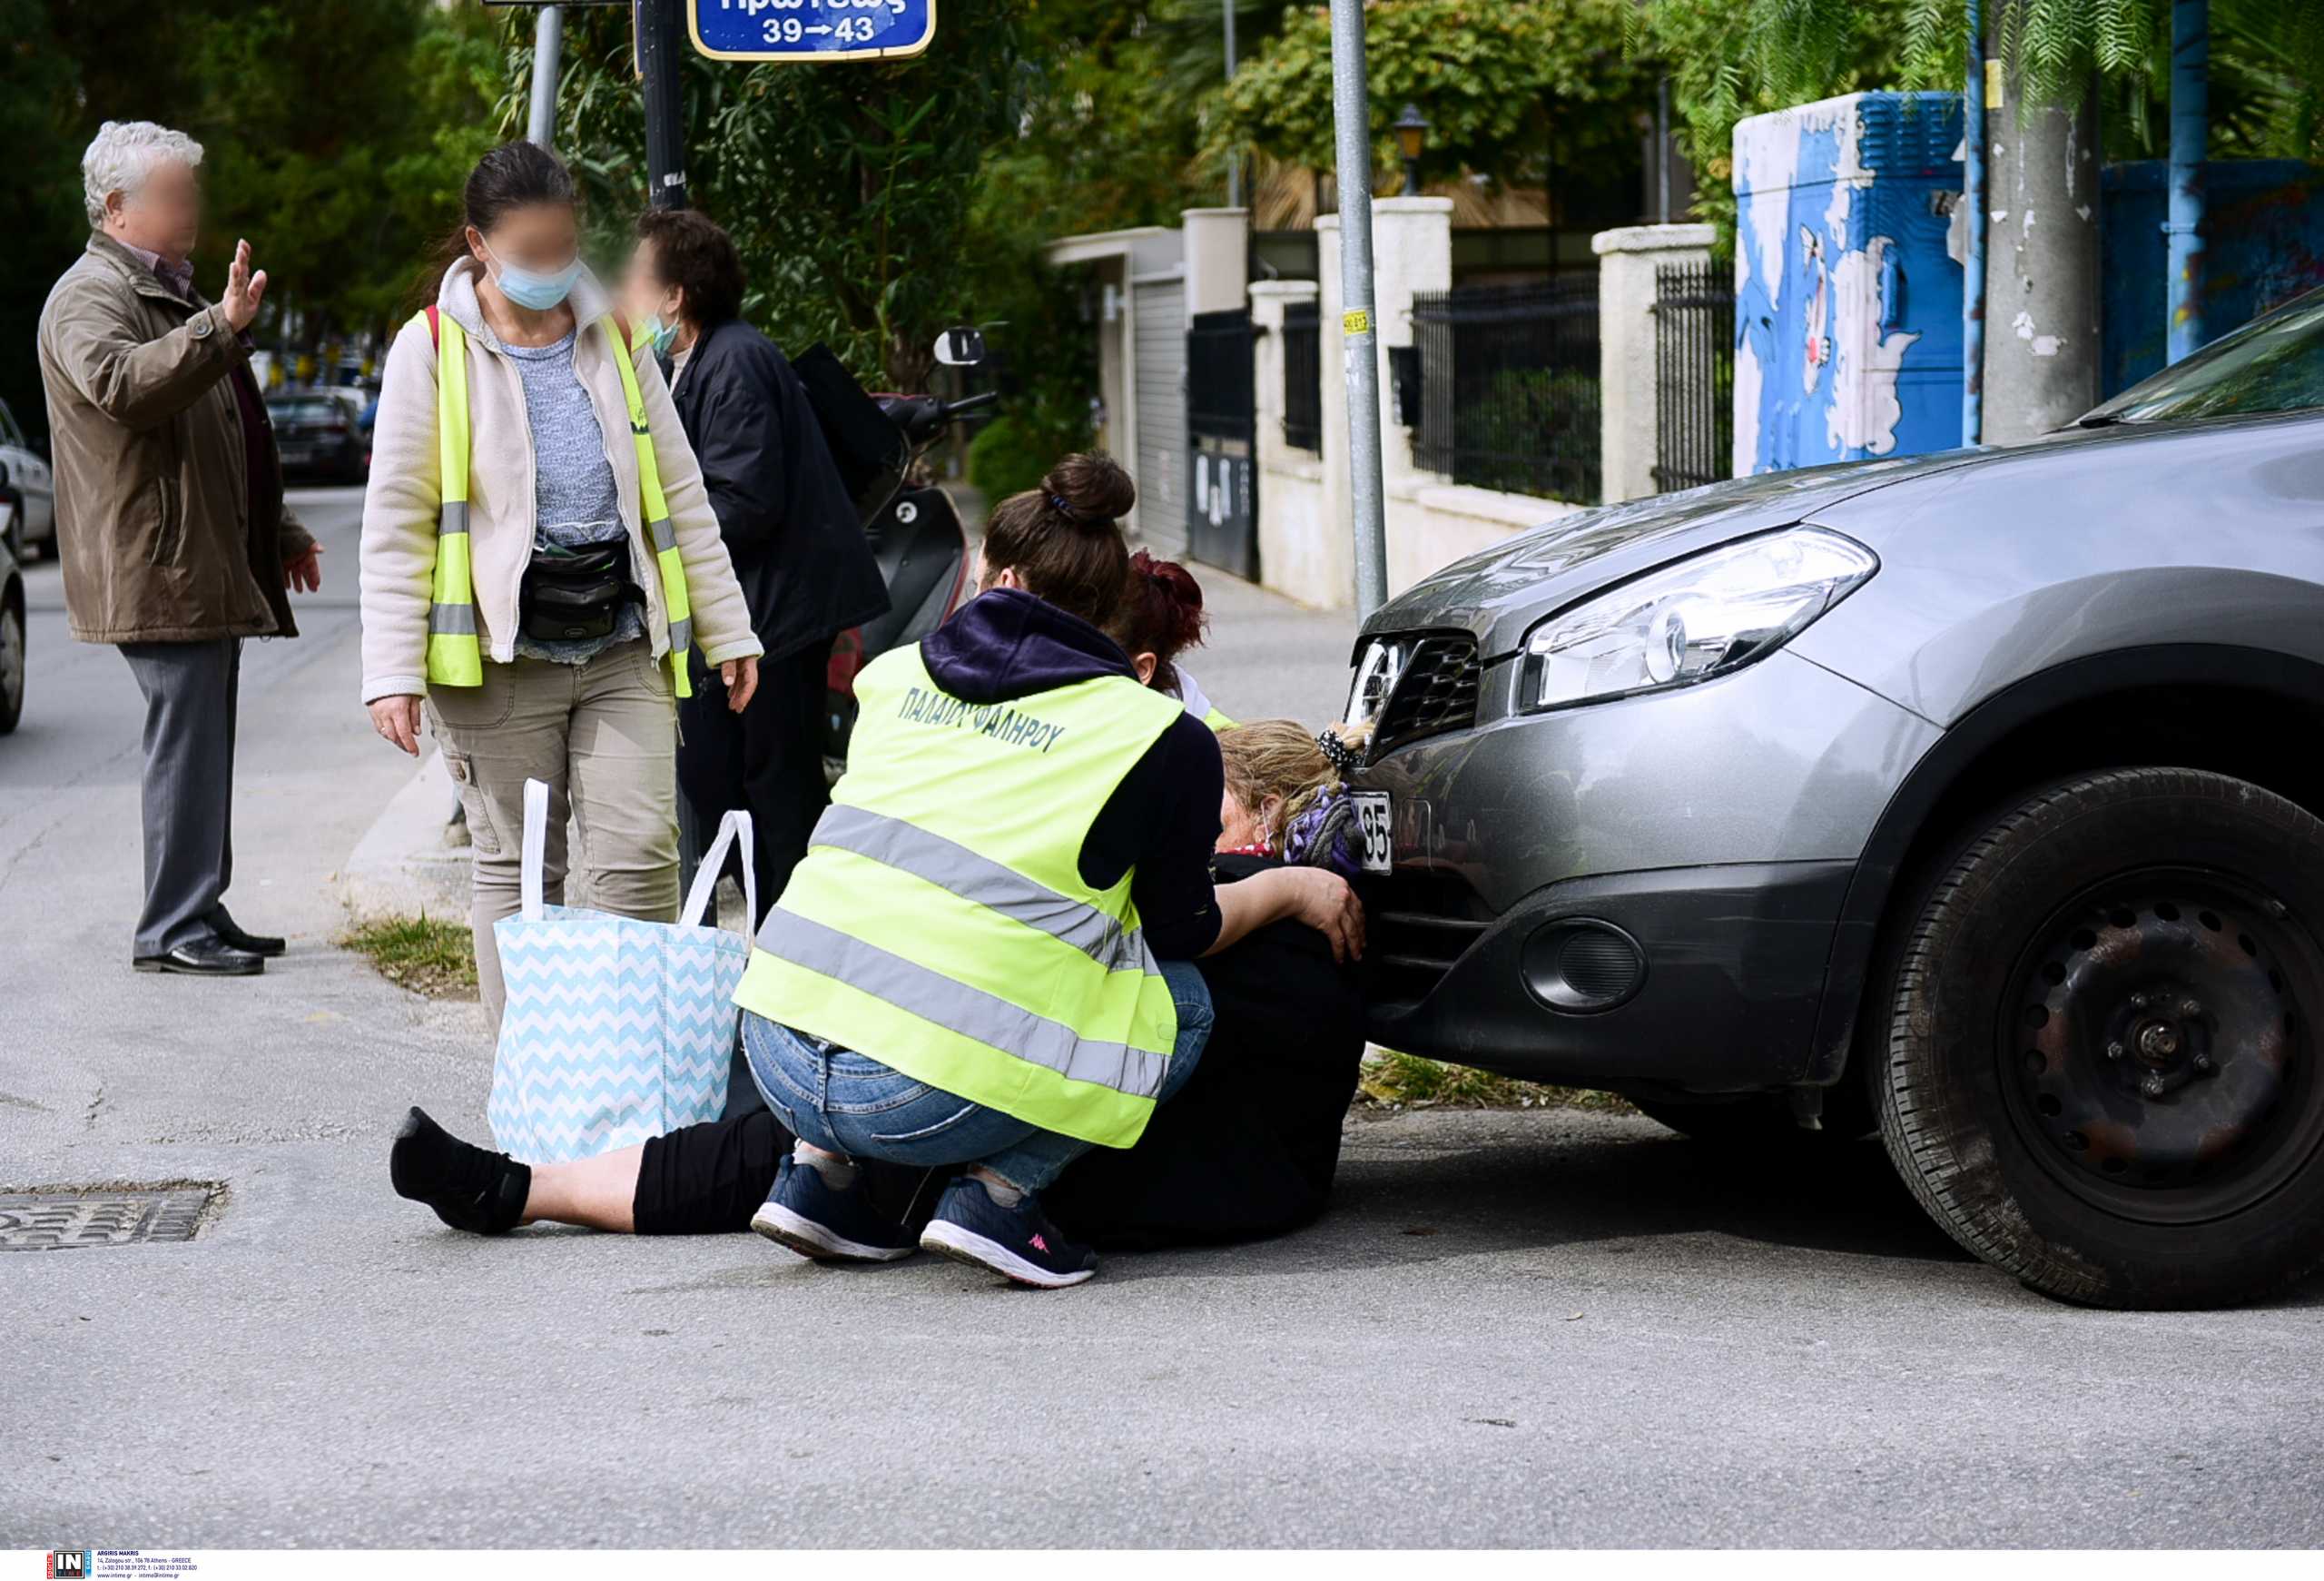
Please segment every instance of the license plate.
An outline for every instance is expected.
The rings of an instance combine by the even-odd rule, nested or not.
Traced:
[[[1391,805],[1389,794],[1383,791],[1355,791],[1351,794],[1362,839],[1361,866],[1365,873],[1386,874],[1392,871]]]

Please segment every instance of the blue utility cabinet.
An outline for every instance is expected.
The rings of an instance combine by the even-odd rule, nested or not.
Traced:
[[[1863,92],[1745,119],[1734,131],[1733,187],[1738,200],[1734,463],[1737,475],[1955,447],[1960,441],[1964,222],[1960,206],[1963,114],[1957,94]]]

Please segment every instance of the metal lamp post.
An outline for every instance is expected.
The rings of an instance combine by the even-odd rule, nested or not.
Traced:
[[[1397,120],[1390,125],[1395,136],[1404,170],[1404,181],[1402,196],[1416,196],[1421,194],[1419,163],[1431,125],[1414,104],[1408,103],[1403,108]]]
[[[537,17],[535,52],[530,91],[527,141],[552,153],[561,51],[561,7],[556,4],[542,6]]]
[[[1364,0],[1330,0],[1336,172],[1342,228],[1342,351],[1347,399],[1348,450],[1357,599],[1360,615],[1370,617],[1386,599],[1384,506],[1372,232],[1372,139],[1365,63]]]

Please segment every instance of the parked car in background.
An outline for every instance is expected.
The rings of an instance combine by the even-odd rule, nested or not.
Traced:
[[[363,481],[368,477],[369,444],[360,421],[369,398],[359,390],[342,387],[313,387],[279,390],[270,395],[267,403],[286,478],[348,483]]]
[[[1915,1197],[1965,1247],[2041,1292],[2099,1306],[2191,1308],[2258,1299],[2324,1264],[2324,291],[2254,321],[2039,443],[1763,475],[1570,517],[1433,574],[1364,623],[1349,712],[1375,729],[1357,789],[1367,840],[1372,1037],[1386,1046],[1531,1077],[1615,1090],[1679,1130],[1745,1146],[1738,1168],[1815,1125],[1847,1136],[1877,1131]]]
[[[53,479],[48,460],[32,447],[6,401],[0,400],[0,544],[5,544],[16,562],[23,563],[53,547],[54,529]]]
[[[21,717],[26,687],[26,602],[23,577],[5,540],[0,540],[0,736],[14,732]]]

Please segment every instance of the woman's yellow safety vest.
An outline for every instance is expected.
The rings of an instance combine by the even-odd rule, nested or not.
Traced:
[[[471,687],[482,685],[482,654],[475,607],[469,543],[468,493],[470,451],[465,331],[454,319],[430,309],[415,317],[414,323],[425,322],[438,346],[438,392],[441,502],[428,615],[426,677],[430,686]],[[652,446],[647,418],[631,355],[615,315],[600,319],[615,351],[625,396],[640,482],[642,503],[665,596],[669,634],[668,657],[676,697],[691,697],[687,656],[694,638],[684,573]]]
[[[745,1009],[876,1060],[912,1078],[1029,1123],[1104,1146],[1131,1146],[1149,1118],[1177,1034],[1173,998],[1141,932],[1128,874],[1103,891],[1082,882],[1078,854],[1099,809],[1141,756],[1184,714],[1180,704],[1123,676],[1096,677],[1004,703],[973,705],[938,687],[915,646],[881,656],[857,677],[860,710],[846,771],[777,905],[765,921],[734,999]]]

